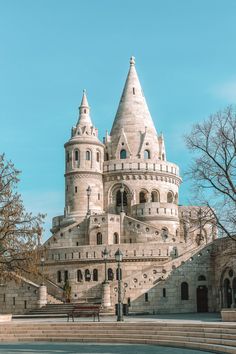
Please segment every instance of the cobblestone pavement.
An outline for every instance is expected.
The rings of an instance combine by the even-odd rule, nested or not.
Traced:
[[[205,354],[209,354],[210,352],[170,347],[147,345],[139,345],[117,344],[110,345],[110,344],[85,344],[58,343],[21,343],[19,344],[0,344],[0,353],[9,354],[52,354],[72,354],[76,353],[81,354]]]

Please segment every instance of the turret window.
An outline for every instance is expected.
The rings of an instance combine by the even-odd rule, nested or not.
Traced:
[[[66,156],[66,160],[68,164],[69,162],[69,152],[67,152]]]
[[[113,238],[113,242],[114,244],[118,244],[119,238],[118,233],[114,233]]]
[[[152,191],[151,194],[151,201],[154,202],[159,202],[160,201],[159,194],[157,191]]]
[[[133,86],[133,95],[135,95],[135,88]]]
[[[150,151],[149,150],[145,150],[144,153],[144,159],[150,159]]]
[[[86,109],[84,109],[84,113],[86,113]]]
[[[125,149],[122,149],[120,152],[120,159],[126,159],[127,157],[127,153]]]
[[[85,272],[85,281],[90,281],[91,279],[91,275],[89,269],[86,269]]]
[[[93,281],[98,281],[98,270],[97,269],[93,269]]]
[[[89,161],[91,160],[91,153],[88,149],[86,152],[86,160]]]
[[[75,161],[79,161],[79,151],[77,150],[75,150],[75,155],[74,153]]]
[[[77,282],[81,282],[83,279],[83,275],[81,270],[79,270],[81,269],[77,270]]]
[[[173,193],[172,192],[168,192],[167,197],[167,203],[173,203],[174,199],[173,197]]]
[[[97,162],[101,161],[100,160],[100,154],[101,153],[97,152],[96,157]]]
[[[146,193],[143,191],[142,190],[139,194],[139,203],[146,203],[147,202]]]
[[[97,233],[97,245],[101,245],[102,243],[102,233],[98,232],[100,233]]]

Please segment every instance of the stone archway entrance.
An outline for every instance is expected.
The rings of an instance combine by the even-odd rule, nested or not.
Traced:
[[[205,285],[201,286],[203,285],[199,286],[198,286],[196,291],[197,299],[197,312],[208,312],[208,289]]]

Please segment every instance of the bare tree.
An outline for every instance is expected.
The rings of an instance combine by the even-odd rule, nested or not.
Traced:
[[[34,217],[31,213],[26,212],[20,195],[17,192],[17,185],[19,181],[19,176],[20,172],[14,167],[13,163],[6,160],[4,155],[0,155],[0,270],[1,278],[9,279],[27,272],[31,272],[37,267],[38,259],[37,244],[38,246],[38,238],[42,231],[42,227],[41,227],[44,215],[40,214]]]
[[[209,207],[217,223],[219,229],[223,234],[235,239],[236,229],[236,111],[231,105],[224,110],[212,115],[203,123],[194,125],[190,134],[186,138],[186,143],[188,148],[193,154],[193,161],[187,174],[194,181],[194,187],[195,197],[201,204]]]

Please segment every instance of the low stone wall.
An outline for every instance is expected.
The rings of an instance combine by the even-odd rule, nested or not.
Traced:
[[[0,323],[5,322],[10,322],[12,319],[12,314],[3,314],[5,315],[0,314]]]
[[[229,322],[236,322],[236,309],[224,309],[222,310],[221,311],[221,315],[222,321]]]

